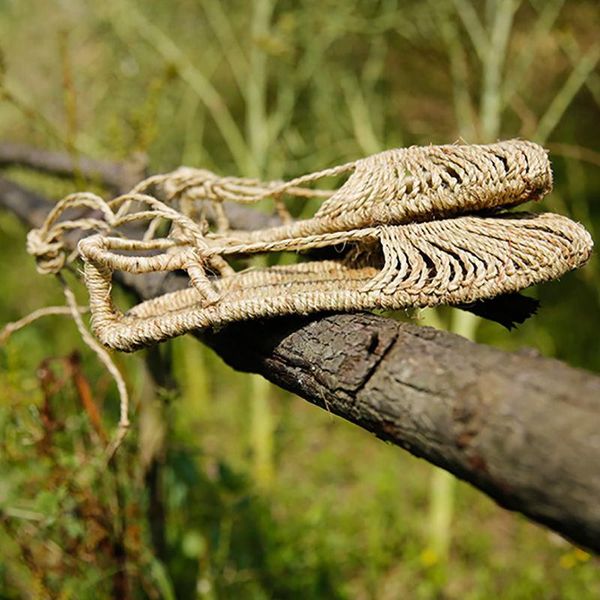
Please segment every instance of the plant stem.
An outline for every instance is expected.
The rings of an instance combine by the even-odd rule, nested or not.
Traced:
[[[452,537],[451,530],[454,507],[455,484],[456,480],[454,476],[446,471],[437,468],[433,471],[430,483],[429,506],[429,525],[427,549],[432,552],[436,562],[443,564],[447,562]],[[451,331],[468,339],[474,341],[478,324],[478,318],[470,313],[455,309],[452,315]],[[436,315],[434,319],[426,314],[424,318],[427,324],[442,324]]]
[[[600,58],[600,45],[596,44],[581,58],[562,87],[556,95],[540,121],[535,136],[536,141],[544,143],[558,124],[566,111],[581,88],[586,82],[588,78],[593,72]]]
[[[266,94],[267,86],[267,57],[263,48],[264,40],[268,34],[273,8],[272,0],[255,0],[251,28],[250,72],[247,78],[246,99],[246,128],[249,150],[253,157],[253,172],[246,173],[248,176],[257,177],[263,176],[265,169],[268,152],[269,138],[269,130],[267,120]]]
[[[482,92],[480,114],[482,139],[486,142],[494,141],[499,136],[502,101],[501,85],[502,81],[502,72],[507,53],[507,48],[516,7],[515,0],[496,0],[494,4],[493,21],[485,54],[482,60],[483,74]]]
[[[447,561],[452,538],[451,530],[454,507],[455,476],[444,470],[437,468],[433,471],[430,483],[429,504],[429,531],[428,548],[433,554],[435,561],[443,564]]]
[[[251,27],[249,62],[249,69],[246,80],[246,132],[249,151],[253,158],[253,169],[245,174],[251,177],[263,177],[268,168],[269,126],[267,118],[267,100],[268,64],[264,46],[265,39],[268,34],[274,6],[274,0],[254,0]],[[273,442],[273,417],[269,400],[271,383],[261,377],[255,376],[251,377],[250,442],[253,463],[252,468],[255,481],[260,488],[267,489],[271,486],[274,472]],[[265,262],[260,258],[259,263]]]
[[[269,398],[271,385],[265,378],[253,374],[250,378],[252,408],[251,413],[250,436],[250,444],[252,452],[252,469],[255,482],[260,489],[267,490],[271,487],[274,475],[273,442],[274,422]]]

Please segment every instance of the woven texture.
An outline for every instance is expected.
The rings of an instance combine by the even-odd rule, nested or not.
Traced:
[[[552,174],[545,150],[526,141],[514,140],[489,145],[452,145],[395,149],[286,182],[268,182],[220,176],[205,170],[185,168],[144,180],[127,195],[108,201],[88,192],[72,195],[59,202],[42,227],[29,233],[27,250],[36,257],[40,273],[57,273],[79,255],[83,260],[94,332],[103,344],[114,349],[129,351],[195,330],[247,319],[324,311],[349,311],[464,304],[514,291],[558,277],[588,261],[593,241],[582,226],[555,214],[502,213],[502,209],[542,198],[552,187]],[[190,280],[187,288],[143,302],[123,314],[111,301],[112,276],[117,271],[140,274],[183,270]],[[223,205],[224,200],[248,205],[269,200],[283,225],[249,232],[231,229]],[[243,258],[274,252],[301,253],[301,262],[285,266],[234,268]],[[312,218],[294,220],[287,208],[310,198],[323,202]],[[91,233],[79,242],[78,251],[68,256],[64,250],[65,235],[73,229]]]

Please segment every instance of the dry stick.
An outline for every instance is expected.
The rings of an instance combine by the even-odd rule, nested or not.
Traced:
[[[198,334],[229,364],[237,369],[261,374],[269,380],[387,440],[451,472],[477,487],[504,507],[515,510],[589,548],[600,553],[600,479],[596,462],[600,451],[600,377],[568,366],[561,362],[518,353],[508,353],[464,340],[458,336],[367,314],[303,317],[297,316],[232,325],[214,333]],[[28,226],[35,225],[36,216],[51,207],[37,195],[15,184],[0,186],[0,204],[18,213]],[[156,294],[156,282],[128,277],[126,286],[144,300]],[[180,277],[164,278],[160,293],[169,292],[181,286]],[[20,204],[13,203],[18,194]]]

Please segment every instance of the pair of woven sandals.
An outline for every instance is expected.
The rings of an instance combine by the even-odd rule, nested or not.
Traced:
[[[508,207],[540,199],[552,189],[552,173],[545,150],[532,142],[514,140],[487,145],[446,145],[389,150],[351,163],[284,182],[269,182],[218,176],[207,171],[186,168],[144,180],[128,194],[107,202],[89,192],[70,196],[59,203],[42,228],[30,233],[28,248],[37,258],[41,272],[58,272],[70,258],[63,249],[63,237],[71,228],[93,232],[77,244],[90,297],[93,330],[102,343],[110,348],[129,351],[198,329],[215,328],[234,321],[324,311],[351,311],[466,304],[508,293],[556,278],[588,261],[592,248],[592,238],[582,226],[560,215],[505,212]],[[139,274],[174,271],[187,274],[188,287],[140,303],[123,313],[113,304],[111,290],[113,274],[118,271]],[[263,201],[273,203],[279,216],[279,225],[251,231],[230,228],[225,203],[253,204]],[[293,252],[292,264],[247,267],[244,262],[250,255]],[[311,219],[293,219],[288,209],[294,201],[308,199],[323,201]],[[335,190],[323,189],[323,183],[346,178]],[[73,213],[71,209],[84,207],[86,212]]]

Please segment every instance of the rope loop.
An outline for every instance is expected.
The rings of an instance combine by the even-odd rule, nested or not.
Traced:
[[[56,274],[60,272],[65,265],[67,258],[67,253],[64,246],[64,241],[61,235],[55,232],[48,233],[43,229],[34,229],[28,232],[26,246],[27,252],[36,258],[36,267],[39,274]]]

